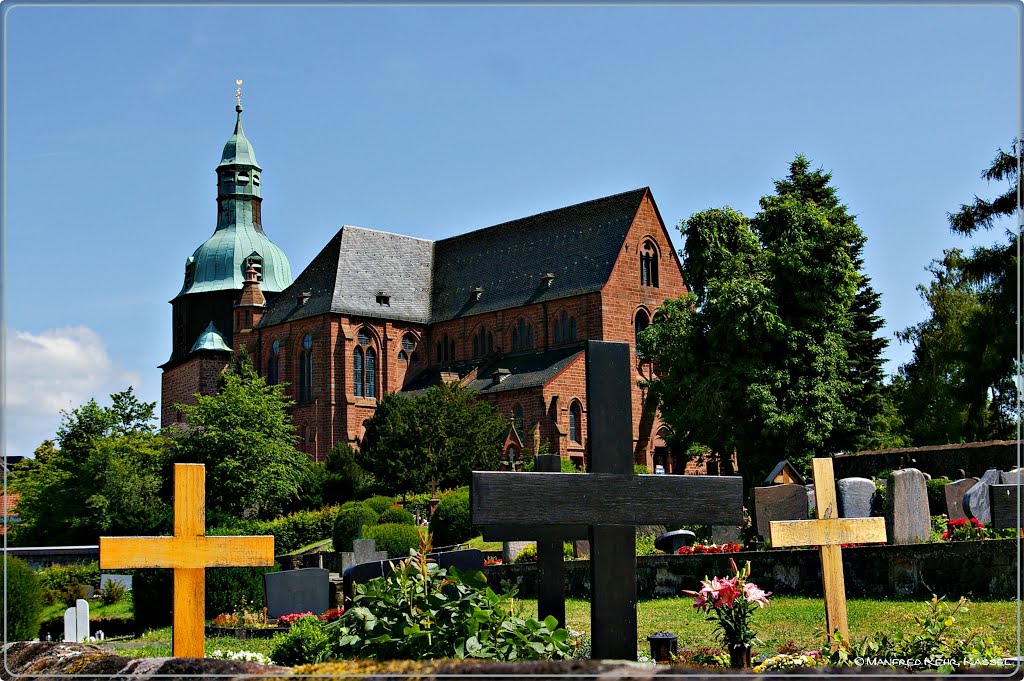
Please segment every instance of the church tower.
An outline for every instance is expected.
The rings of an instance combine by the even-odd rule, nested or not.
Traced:
[[[182,287],[172,302],[172,351],[169,360],[162,366],[161,425],[168,426],[181,420],[172,406],[176,403],[191,403],[193,393],[211,394],[215,390],[219,374],[230,361],[235,340],[237,306],[253,307],[255,289],[258,293],[258,307],[270,302],[293,281],[290,266],[282,250],[267,238],[261,220],[261,168],[242,126],[241,87],[236,92],[236,121],[233,133],[225,145],[217,168],[217,220],[214,233],[186,259]],[[243,288],[248,292],[243,301]]]

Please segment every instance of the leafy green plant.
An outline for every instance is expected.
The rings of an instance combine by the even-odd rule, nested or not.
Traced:
[[[386,496],[376,495],[362,501],[362,503],[375,511],[379,515],[390,509],[395,508],[395,501],[394,497]]]
[[[946,478],[935,478],[925,481],[930,515],[942,515],[946,513],[947,509],[944,486],[952,481]]]
[[[103,584],[99,592],[101,602],[105,605],[112,605],[118,602],[127,595],[128,591],[124,584],[114,580],[108,579]]]
[[[12,641],[30,640],[36,638],[39,632],[40,618],[43,609],[42,590],[38,577],[24,561],[18,558],[4,555],[4,578],[6,582],[6,591],[4,595],[4,606],[6,614],[7,640]]]
[[[499,596],[488,586],[483,573],[441,569],[425,556],[430,550],[429,536],[411,557],[403,561],[388,575],[357,586],[354,606],[329,627],[337,636],[335,652],[339,657],[363,657],[377,659],[483,658],[504,660],[567,657],[570,653],[566,629],[557,628],[557,621],[549,616],[544,622],[517,616],[513,607],[514,590]]]
[[[352,551],[352,542],[365,532],[368,527],[377,523],[379,516],[375,511],[361,502],[348,502],[341,507],[336,517],[332,535],[334,550],[339,552],[346,551]]]
[[[314,615],[298,618],[291,626],[289,631],[277,639],[271,653],[271,657],[276,664],[287,666],[321,662],[326,660],[330,651],[331,637],[328,631],[328,624]]]
[[[470,521],[469,492],[467,487],[445,496],[441,499],[430,521],[430,530],[434,539],[434,544],[440,547],[446,547],[464,542],[481,533],[479,528],[474,527]]]
[[[394,523],[373,525],[364,531],[364,538],[375,540],[377,549],[386,551],[389,558],[408,557],[410,550],[419,546],[420,541],[420,531],[415,525]]]
[[[394,507],[388,509],[381,513],[378,519],[378,523],[382,525],[387,524],[394,524],[415,525],[415,518],[413,514],[403,508]]]
[[[100,572],[98,562],[92,562],[87,564],[52,565],[38,571],[38,579],[43,592],[44,602],[48,604],[61,603],[69,603],[73,607],[75,598],[84,598],[87,591],[86,587],[99,588]]]

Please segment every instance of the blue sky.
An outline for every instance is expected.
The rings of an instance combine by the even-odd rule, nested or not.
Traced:
[[[263,167],[263,225],[299,273],[343,223],[438,238],[641,186],[650,186],[678,247],[683,245],[674,225],[698,210],[730,204],[751,216],[797,152],[833,173],[834,185],[868,237],[865,268],[881,295],[886,337],[926,316],[914,286],[929,279],[924,267],[945,248],[972,243],[949,233],[945,215],[974,195],[991,196],[1005,187],[986,185],[979,173],[1020,128],[1020,4],[1016,2],[947,4],[482,6],[60,5],[27,2],[3,4],[4,188],[5,443],[9,454],[29,453],[55,430],[58,411],[133,385],[142,399],[159,400],[160,365],[170,355],[170,300],[179,290],[185,258],[212,233],[215,222],[215,165],[234,124],[234,79],[242,78],[245,128]],[[890,373],[909,358],[910,348],[893,342],[886,354]],[[975,243],[1005,239],[1002,226]]]

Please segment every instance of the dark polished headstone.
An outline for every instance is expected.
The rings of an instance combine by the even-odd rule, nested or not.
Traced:
[[[675,554],[679,548],[692,545],[696,540],[696,536],[694,532],[687,530],[677,530],[662,534],[655,539],[655,548],[668,554]]]
[[[995,529],[1012,529],[1021,527],[1021,515],[1019,492],[1020,486],[1015,484],[990,485],[992,525]]]
[[[755,520],[758,534],[766,538],[770,536],[770,521],[808,520],[808,495],[804,486],[788,483],[766,487],[758,487],[753,490]]]
[[[267,614],[269,618],[276,618],[287,614],[309,612],[320,615],[329,608],[329,573],[327,569],[313,568],[304,568],[279,572],[265,573],[264,579]]]
[[[978,482],[977,478],[969,477],[952,482],[944,485],[944,493],[947,512],[947,516],[949,520],[966,519],[963,508],[963,501],[965,493]]]
[[[975,519],[984,524],[991,524],[990,492],[989,487],[1001,483],[1001,472],[997,469],[989,469],[965,494],[963,498],[963,509],[966,517]]]

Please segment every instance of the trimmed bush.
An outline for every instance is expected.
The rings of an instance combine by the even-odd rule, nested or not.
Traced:
[[[32,640],[38,636],[41,615],[43,607],[42,587],[36,573],[22,559],[5,555],[4,568],[7,590],[4,603],[7,620],[7,641]]]
[[[367,528],[377,523],[379,516],[375,511],[361,502],[349,502],[341,506],[336,517],[332,534],[334,551],[341,552],[352,551],[352,541],[360,537],[360,526],[364,537]]]
[[[394,507],[387,510],[380,514],[378,520],[378,524],[396,524],[415,525],[415,518],[413,514],[403,508]]]
[[[395,507],[395,497],[379,496],[373,496],[362,501],[362,503],[375,511],[379,515],[390,509]]]
[[[238,535],[273,535],[275,539],[275,554],[281,555],[319,541],[331,538],[340,506],[328,506],[322,509],[311,511],[300,511],[278,519],[267,521],[226,520],[217,527],[217,532],[221,534]]]
[[[468,488],[462,488],[457,491],[442,498],[439,503],[430,522],[430,530],[433,535],[433,546],[440,548],[462,543],[467,541],[480,533],[480,529],[470,524],[470,509]]]
[[[375,540],[377,549],[387,551],[389,558],[397,558],[408,557],[410,549],[418,547],[420,543],[420,535],[417,527],[409,524],[388,523],[390,524],[380,524],[367,528],[363,538]]]
[[[99,588],[100,574],[98,561],[86,564],[53,565],[42,569],[38,572],[37,577],[42,590],[44,603],[48,605],[63,603],[73,606],[76,598],[83,598],[86,591],[85,587]]]

